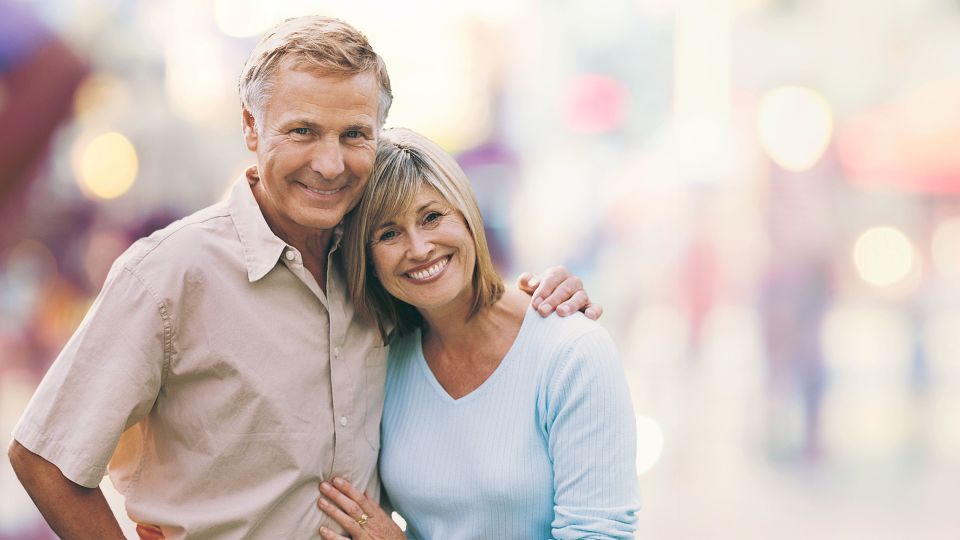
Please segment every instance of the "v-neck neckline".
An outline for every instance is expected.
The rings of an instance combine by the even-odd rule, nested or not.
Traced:
[[[485,392],[487,388],[495,384],[495,381],[513,360],[518,342],[523,334],[529,318],[535,316],[533,308],[528,307],[526,311],[517,335],[498,365],[484,381],[470,392],[459,398],[453,398],[441,384],[427,362],[422,347],[422,334],[421,329],[416,329],[415,340],[415,357],[430,385],[439,395],[443,401],[452,405],[459,405],[476,399]]]

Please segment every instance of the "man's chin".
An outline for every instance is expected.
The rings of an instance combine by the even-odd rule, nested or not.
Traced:
[[[331,230],[337,227],[343,219],[343,215],[338,213],[331,213],[331,214],[318,217],[309,217],[306,219],[300,221],[300,225],[308,229],[319,231]]]

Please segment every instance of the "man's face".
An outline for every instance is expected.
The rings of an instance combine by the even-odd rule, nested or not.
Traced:
[[[360,199],[373,167],[376,152],[378,100],[378,86],[374,73],[370,72],[349,76],[322,75],[293,68],[286,63],[276,73],[272,92],[266,103],[258,127],[249,111],[244,111],[244,132],[247,148],[257,153],[259,177],[254,193],[267,221],[277,235],[289,242],[334,228]]]

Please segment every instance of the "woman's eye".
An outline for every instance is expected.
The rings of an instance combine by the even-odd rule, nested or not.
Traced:
[[[379,241],[388,241],[396,237],[397,235],[396,231],[391,230],[387,230],[380,234],[379,239]]]
[[[438,212],[430,212],[425,215],[424,220],[426,223],[430,223],[434,222],[438,220],[442,217],[442,214]]]

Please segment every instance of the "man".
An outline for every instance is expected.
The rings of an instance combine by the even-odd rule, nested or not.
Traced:
[[[383,62],[359,32],[339,20],[306,16],[280,24],[257,45],[244,69],[240,84],[245,142],[258,158],[225,202],[206,208],[136,243],[116,261],[96,302],[39,387],[18,426],[9,452],[15,471],[49,523],[64,538],[123,538],[98,486],[108,461],[113,482],[125,496],[128,515],[138,523],[157,525],[166,538],[315,538],[320,524],[332,525],[315,507],[320,479],[343,476],[373,493],[380,491],[376,470],[386,351],[373,327],[353,315],[339,261],[340,222],[361,196],[372,168],[378,135],[391,103],[390,83]],[[543,313],[574,292],[566,311],[591,305],[573,277],[544,301]],[[567,276],[563,275],[541,285],[535,299]]]

